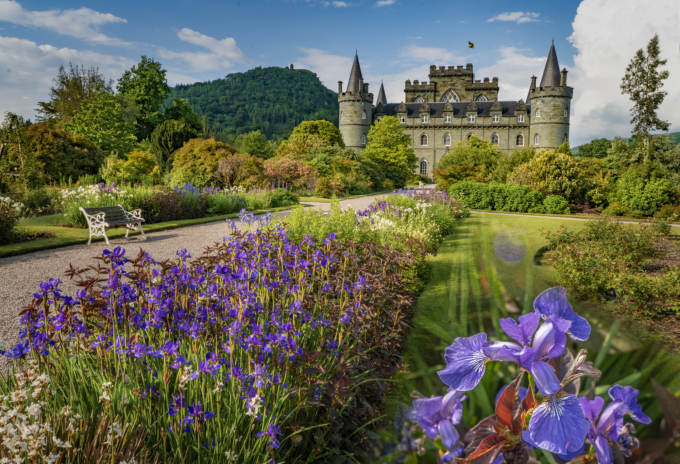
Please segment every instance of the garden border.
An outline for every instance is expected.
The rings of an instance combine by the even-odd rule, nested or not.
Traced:
[[[585,221],[589,220],[608,219],[617,220],[626,224],[651,225],[654,223],[649,221],[649,219],[639,219],[616,216],[611,216],[567,215],[544,214],[538,213],[523,213],[498,211],[480,210],[476,210],[470,209],[470,213],[506,215],[526,217],[536,217],[550,219],[557,219],[578,220]],[[680,227],[680,223],[676,222],[668,222],[669,226],[674,227]]]

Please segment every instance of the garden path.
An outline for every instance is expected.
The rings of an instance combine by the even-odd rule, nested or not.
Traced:
[[[229,228],[223,220],[215,223],[210,223],[147,234],[147,240],[142,240],[137,233],[129,239],[124,238],[112,240],[109,248],[103,241],[96,241],[91,245],[78,245],[42,251],[0,259],[0,348],[7,348],[18,343],[18,314],[32,299],[32,294],[38,290],[40,283],[51,278],[61,278],[64,283],[60,286],[66,295],[74,295],[77,289],[73,281],[70,281],[63,275],[71,263],[79,267],[95,264],[94,257],[99,256],[104,249],[120,246],[127,249],[128,253],[135,255],[139,248],[152,253],[155,259],[162,260],[175,258],[176,251],[185,248],[195,256],[200,255],[206,247],[211,246],[229,233]],[[339,202],[343,208],[350,206],[356,210],[368,207],[378,195],[372,195]],[[306,203],[326,211],[330,208],[330,203]],[[4,359],[0,359],[0,372],[6,367]],[[289,212],[283,211],[275,214],[280,217],[285,217]]]

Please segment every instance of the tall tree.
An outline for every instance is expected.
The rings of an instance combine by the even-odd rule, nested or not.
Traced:
[[[68,130],[74,134],[82,136],[93,141],[105,155],[122,155],[132,150],[136,143],[134,123],[125,119],[123,109],[115,96],[100,87],[96,96],[84,105],[81,111],[76,115],[74,123],[68,126]]]
[[[603,138],[599,138],[585,144],[578,146],[578,151],[577,156],[584,158],[606,158],[608,155],[608,150],[612,147],[612,143],[610,140]]]
[[[670,124],[660,119],[656,113],[668,93],[662,90],[664,80],[668,78],[670,73],[666,70],[660,71],[660,67],[665,65],[667,61],[659,59],[660,51],[658,33],[650,41],[647,46],[646,53],[644,49],[638,50],[628,66],[621,85],[622,93],[628,94],[634,105],[631,111],[633,115],[631,123],[635,124],[633,132],[635,138],[639,139],[643,143],[645,155],[645,163],[649,158],[650,150],[654,150],[651,141],[651,132],[657,130],[668,131]]]
[[[179,98],[175,98],[171,107],[165,109],[163,114],[166,120],[173,120],[184,121],[198,133],[202,133],[204,129],[204,126],[202,118],[195,114],[195,112],[186,100]]]
[[[68,71],[64,66],[60,66],[57,76],[53,79],[55,86],[50,89],[50,101],[37,103],[40,108],[36,109],[38,122],[42,122],[62,128],[74,122],[76,116],[82,108],[84,104],[97,95],[100,88],[109,93],[113,93],[113,80],[107,79],[100,73],[98,68],[92,67],[88,69],[83,66],[74,65],[70,62]]]
[[[138,106],[140,113],[137,120],[139,126],[137,136],[139,140],[146,138],[163,119],[160,115],[161,107],[171,90],[167,83],[166,76],[166,70],[162,69],[161,64],[142,55],[140,63],[125,72],[118,81],[117,88],[118,92],[131,102]]]
[[[3,174],[13,176],[18,179],[27,188],[38,183],[42,182],[41,168],[41,164],[37,159],[28,135],[26,133],[26,126],[24,118],[8,111],[0,128],[0,172]]]
[[[391,180],[397,188],[404,187],[407,178],[417,166],[417,158],[412,147],[411,137],[404,132],[399,120],[395,117],[386,116],[372,126],[368,134],[368,143],[366,147],[361,153],[364,157],[374,162],[382,167],[387,178]]]
[[[238,152],[244,154],[246,153],[263,159],[268,159],[273,157],[275,152],[275,147],[273,143],[267,140],[265,136],[258,130],[238,136],[235,144],[238,148]]]
[[[189,124],[184,121],[172,120],[166,120],[155,128],[150,137],[151,145],[151,151],[156,155],[158,164],[165,170],[169,171],[172,167],[173,160],[172,155],[175,151],[183,147],[185,143],[192,139],[197,137],[197,133]]]

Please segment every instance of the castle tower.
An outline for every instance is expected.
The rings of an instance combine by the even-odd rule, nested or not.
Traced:
[[[367,141],[366,137],[371,126],[373,115],[373,94],[368,91],[369,83],[364,83],[357,53],[355,56],[347,87],[345,92],[343,92],[342,81],[338,81],[338,98],[340,114],[339,123],[339,128],[346,146],[353,149],[358,153],[365,147]]]
[[[553,149],[561,145],[564,141],[569,140],[570,112],[570,106],[573,95],[573,88],[567,86],[567,73],[566,68],[560,72],[559,66],[553,42],[551,47],[540,84],[536,87],[536,78],[533,76],[527,102],[531,105],[530,131],[531,135],[529,145],[539,148]]]

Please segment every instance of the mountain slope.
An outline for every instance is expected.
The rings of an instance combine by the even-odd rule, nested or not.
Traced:
[[[337,94],[324,86],[315,74],[307,70],[293,70],[275,67],[263,68],[259,67],[243,73],[234,73],[215,81],[190,84],[180,84],[173,88],[170,98],[185,98],[199,116],[207,116],[211,126],[224,138],[232,138],[239,134],[260,129],[268,138],[279,140],[286,138],[295,126],[304,120],[314,120],[323,119],[338,125],[338,109]]]

